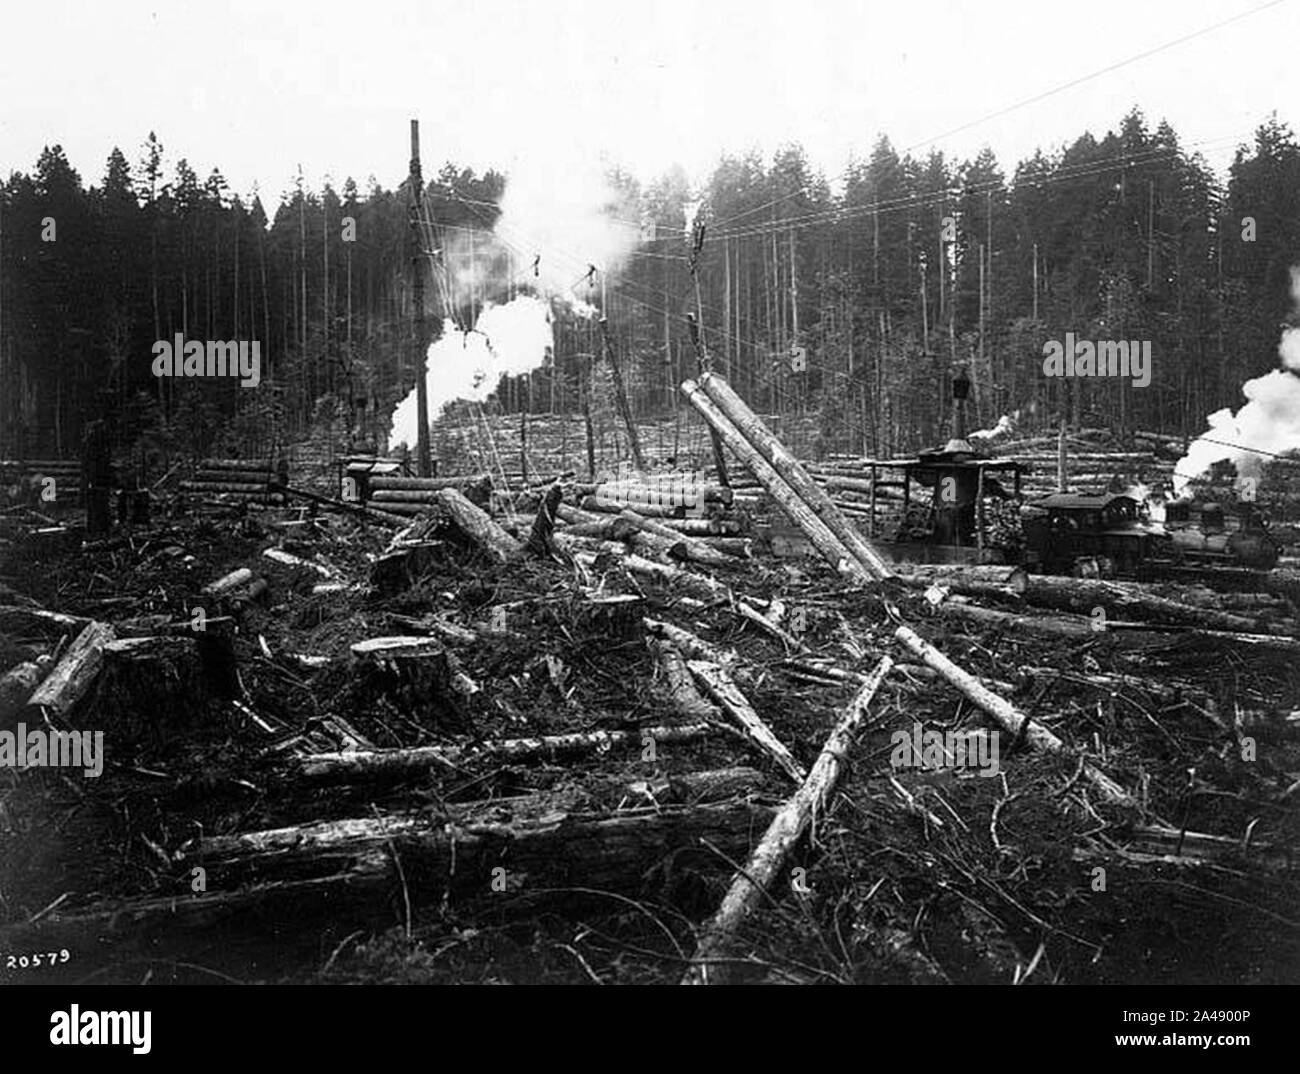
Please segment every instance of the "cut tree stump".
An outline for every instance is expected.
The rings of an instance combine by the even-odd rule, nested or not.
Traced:
[[[454,672],[446,649],[434,638],[416,636],[388,636],[369,639],[353,644],[350,649],[357,668],[357,685],[362,697],[387,699],[408,715],[447,724],[449,729],[465,730],[466,722],[459,695],[453,687]]]
[[[646,605],[645,598],[630,594],[591,597],[577,600],[573,609],[575,617],[574,637],[616,643],[641,638],[644,633],[643,619]]]
[[[198,641],[195,637],[155,636],[117,639],[103,645],[103,665],[94,690],[93,705],[96,716],[115,743],[133,743],[147,740],[158,745],[178,730],[192,723],[212,696],[211,683],[203,665]]]
[[[729,976],[727,963],[711,964],[724,952],[743,919],[754,910],[765,890],[772,887],[788,856],[818,814],[824,812],[844,766],[854,736],[864,720],[871,702],[893,663],[886,654],[851,700],[823,747],[810,773],[792,798],[778,811],[745,867],[735,877],[715,916],[703,928],[693,960],[681,984],[724,984]]]

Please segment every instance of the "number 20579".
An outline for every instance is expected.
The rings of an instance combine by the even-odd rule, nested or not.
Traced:
[[[56,952],[41,952],[30,954],[16,955],[12,954],[5,956],[5,964],[7,970],[33,968],[69,962],[70,952],[66,949],[61,949]]]

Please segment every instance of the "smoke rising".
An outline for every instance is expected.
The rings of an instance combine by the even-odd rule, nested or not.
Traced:
[[[1193,443],[1174,471],[1174,492],[1177,497],[1183,497],[1190,481],[1206,473],[1214,462],[1230,461],[1235,464],[1239,478],[1258,479],[1271,456],[1300,450],[1300,327],[1287,327],[1284,331],[1278,347],[1282,368],[1245,382],[1241,390],[1248,401],[1235,414],[1227,407],[1208,416],[1209,430]],[[1295,310],[1300,314],[1300,266],[1291,268],[1291,294]]]
[[[444,322],[442,337],[427,349],[427,377],[429,418],[433,420],[447,403],[459,399],[482,402],[496,388],[502,375],[520,375],[542,366],[554,345],[549,304],[531,295],[520,295],[506,304],[485,307],[472,331],[463,332],[449,319]],[[415,447],[418,437],[416,389],[412,389],[394,411],[390,442]]]

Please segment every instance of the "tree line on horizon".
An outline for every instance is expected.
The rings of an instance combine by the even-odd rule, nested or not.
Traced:
[[[900,155],[884,135],[842,176],[826,177],[798,146],[723,158],[701,189],[677,167],[644,187],[621,171],[609,176],[621,205],[638,205],[646,236],[606,284],[603,310],[636,415],[670,414],[683,405],[676,386],[699,369],[688,315],[698,316],[707,358],[760,413],[817,417],[822,449],[894,454],[941,440],[947,434],[949,383],[956,365],[972,376],[972,422],[987,425],[1014,413],[1026,428],[1056,422],[1197,435],[1210,411],[1239,404],[1242,381],[1275,367],[1279,325],[1293,315],[1289,270],[1300,258],[1300,147],[1287,126],[1270,117],[1237,149],[1225,182],[1163,122],[1153,129],[1136,109],[1101,139],[1086,133],[1056,153],[1037,152],[1007,173],[987,148],[970,161]],[[151,132],[135,165],[114,148],[99,184],[85,185],[58,144],[45,148],[31,173],[13,172],[0,185],[0,456],[74,454],[87,420],[107,416],[118,445],[161,457],[299,440],[321,419],[340,422],[354,448],[375,446],[416,375],[412,205],[407,184],[307,188],[299,176],[269,214],[260,197],[235,195],[217,169],[201,180],[184,158],[167,168],[164,146]],[[496,221],[507,178],[447,163],[426,186],[426,330],[436,335],[446,312],[467,328],[484,300],[505,300],[505,289],[448,305],[448,290],[436,286],[447,235],[487,236]],[[524,377],[503,378],[489,406],[506,412],[571,413],[607,378],[596,324],[556,305],[554,361]],[[259,339],[263,366],[257,390],[225,381],[154,378],[151,345],[179,333],[191,339]],[[1151,340],[1154,366],[1150,387],[1136,389],[1125,379],[1049,379],[1042,374],[1043,345],[1068,333],[1077,338]],[[519,245],[518,258],[574,255]],[[700,201],[702,230],[688,227],[687,213]]]

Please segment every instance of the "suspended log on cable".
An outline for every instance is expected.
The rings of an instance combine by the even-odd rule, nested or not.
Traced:
[[[481,509],[472,503],[456,488],[444,488],[437,493],[438,501],[448,514],[458,529],[486,554],[500,563],[507,563],[519,558],[523,552],[523,546],[508,534]]]
[[[888,577],[893,573],[890,566],[858,530],[842,516],[823,489],[810,477],[797,460],[746,405],[725,380],[713,373],[703,373],[699,379],[699,386],[720,411],[725,415],[812,512],[819,517],[869,574],[877,579]]]
[[[694,383],[688,380],[682,384],[682,392],[728,448],[749,467],[772,497],[834,568],[846,578],[863,583],[870,582],[873,577],[851,553],[820,517],[811,510],[730,421]]]
[[[988,689],[975,677],[958,666],[907,626],[899,626],[893,636],[925,664],[933,669],[971,701],[991,716],[1012,736],[1021,737],[1032,747],[1058,755],[1074,756],[1061,739],[1037,722],[1032,721],[1009,702]],[[1118,805],[1135,806],[1135,802],[1119,784],[1093,765],[1085,762],[1082,770],[1087,779],[1110,801]]]
[[[777,813],[743,869],[735,877],[716,914],[705,925],[682,984],[724,984],[731,976],[727,962],[714,962],[726,953],[739,924],[756,908],[763,893],[774,886],[788,856],[806,832],[815,815],[824,814],[843,769],[855,735],[865,719],[871,701],[893,664],[886,654],[854,696],[825,743],[810,773],[797,791]]]

